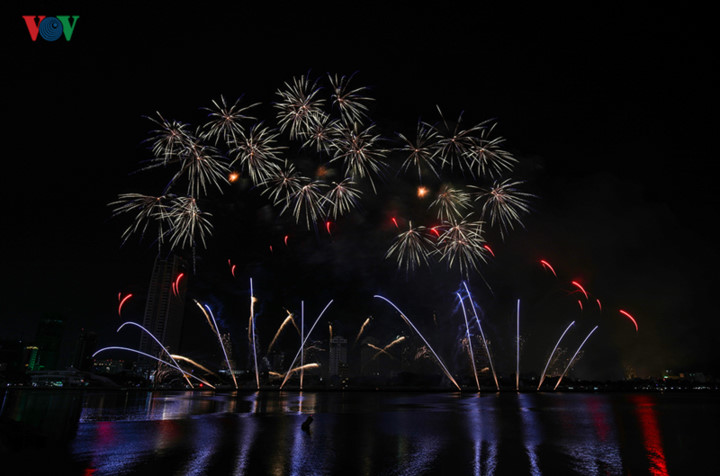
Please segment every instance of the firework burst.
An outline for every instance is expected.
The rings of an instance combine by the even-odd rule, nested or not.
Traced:
[[[418,174],[418,180],[422,181],[422,176],[423,170],[429,170],[434,175],[439,178],[438,172],[436,168],[437,144],[438,134],[435,129],[420,121],[418,121],[415,138],[414,140],[408,138],[400,132],[397,136],[405,143],[397,149],[395,149],[407,155],[400,169],[404,172],[411,168],[416,169]]]
[[[524,182],[507,179],[501,182],[496,182],[490,187],[480,187],[470,186],[478,190],[476,200],[483,202],[482,209],[483,216],[489,216],[491,226],[498,225],[503,238],[513,229],[516,224],[522,226],[522,215],[530,212],[530,200],[534,195],[520,190],[519,186]]]
[[[442,186],[435,200],[431,203],[430,208],[436,210],[436,215],[439,220],[447,222],[462,217],[464,212],[470,207],[472,202],[470,194],[461,189],[446,184]]]
[[[177,152],[185,147],[185,144],[191,139],[192,135],[189,131],[189,125],[175,120],[166,120],[158,111],[157,118],[148,118],[160,128],[150,131],[151,138],[149,140],[152,144],[151,149],[155,158],[158,159],[159,163],[164,165],[174,158]]]
[[[329,115],[323,112],[318,112],[308,117],[306,130],[304,134],[305,140],[302,147],[308,149],[313,149],[318,153],[324,153],[330,155],[332,150],[332,146],[336,138],[336,132],[338,129],[338,123],[336,119],[332,119]]]
[[[356,207],[359,201],[361,193],[356,187],[352,179],[347,178],[338,183],[334,182],[332,187],[325,195],[325,200],[328,205],[328,211],[330,216],[335,219],[344,214],[349,213],[352,209]]]
[[[283,209],[287,208],[291,198],[295,196],[309,179],[300,175],[296,169],[295,165],[286,160],[283,167],[280,168],[276,174],[270,176],[263,184],[264,188],[262,193],[267,194],[275,206],[282,206]]]
[[[231,170],[217,149],[210,146],[203,145],[196,139],[187,141],[185,147],[179,151],[177,155],[180,160],[180,168],[172,178],[166,189],[168,190],[185,175],[188,179],[187,193],[193,197],[198,197],[202,194],[206,194],[209,185],[215,186],[218,190],[222,190],[222,186],[229,183],[227,178]]]
[[[451,269],[457,266],[462,274],[466,275],[472,270],[479,271],[479,264],[487,261],[488,250],[482,245],[486,242],[483,237],[483,222],[472,220],[470,215],[460,220],[451,220],[444,228],[437,241],[437,248],[435,252],[440,255],[440,261],[445,261]]]
[[[408,272],[413,270],[422,265],[428,265],[428,258],[433,248],[433,242],[428,236],[424,226],[414,227],[410,221],[408,230],[399,234],[386,254],[386,259],[394,257],[399,268],[403,268]]]
[[[327,186],[326,182],[318,181],[310,181],[306,178],[295,194],[291,196],[287,206],[292,208],[292,212],[297,224],[304,218],[307,229],[310,229],[312,224],[316,222],[324,216],[325,207],[327,200],[324,195],[323,191]]]
[[[320,89],[317,85],[317,81],[311,82],[308,76],[294,77],[291,83],[284,83],[285,88],[275,92],[281,98],[275,105],[281,133],[289,128],[290,139],[306,137],[314,116],[323,113],[322,108],[326,100],[319,97]]]
[[[279,155],[284,148],[276,144],[279,134],[270,128],[259,123],[252,126],[247,132],[243,130],[239,131],[239,140],[231,153],[235,157],[230,165],[240,162],[241,170],[247,173],[254,185],[266,182],[272,177],[281,173],[281,169],[279,165],[281,161]]]
[[[350,177],[356,180],[367,178],[370,182],[374,192],[377,192],[372,176],[380,175],[387,166],[385,161],[388,151],[380,146],[381,138],[380,134],[376,133],[373,125],[360,129],[357,123],[351,126],[342,124],[335,128],[338,139],[333,142],[333,157],[330,162],[340,161],[344,166],[345,176]]]
[[[248,106],[240,107],[240,97],[232,105],[228,105],[223,95],[219,101],[215,100],[212,101],[212,107],[204,108],[204,110],[208,112],[207,121],[203,124],[201,136],[204,139],[212,139],[216,145],[221,141],[228,144],[237,142],[243,131],[242,121],[247,120],[256,120],[253,116],[244,115],[246,111],[260,104],[258,103],[252,104]]]
[[[134,214],[133,222],[123,231],[122,238],[124,243],[131,235],[138,233],[142,236],[144,236],[150,223],[156,223],[158,227],[158,241],[162,244],[164,231],[164,226],[169,218],[163,196],[152,196],[135,193],[128,193],[119,195],[118,200],[110,203],[109,205],[114,207],[113,212],[115,216],[122,214],[129,213]]]
[[[441,124],[434,127],[438,135],[438,139],[436,145],[436,149],[442,168],[448,168],[453,171],[456,164],[462,170],[472,171],[472,167],[467,160],[476,142],[474,134],[482,129],[482,124],[465,129],[461,129],[462,119],[462,112],[459,116],[453,127],[447,121],[439,107],[436,108],[441,117]]]
[[[331,99],[333,105],[339,110],[342,120],[346,123],[362,122],[367,117],[368,109],[367,103],[374,99],[364,95],[364,91],[368,91],[366,87],[350,88],[349,83],[352,77],[328,74],[328,78],[332,91]]]
[[[206,238],[211,232],[212,226],[208,218],[210,214],[199,209],[196,199],[189,197],[174,197],[169,208],[168,216],[171,224],[170,233],[170,242],[171,248],[183,248],[187,246],[195,247],[198,242],[202,243],[203,247],[206,247]]]
[[[475,138],[472,143],[467,152],[467,156],[471,173],[483,177],[499,177],[505,172],[510,172],[518,160],[509,152],[503,149],[502,146],[505,141],[504,137],[496,137],[492,138],[488,137],[492,132],[496,125],[494,122],[490,127],[480,129],[479,137]]]

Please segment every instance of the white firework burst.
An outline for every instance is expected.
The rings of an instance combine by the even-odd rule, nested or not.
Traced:
[[[502,148],[502,144],[506,141],[503,137],[488,138],[495,126],[495,123],[491,127],[482,129],[467,153],[467,158],[469,162],[469,166],[472,173],[483,177],[496,178],[500,176],[505,172],[510,172],[518,161],[511,153]]]
[[[462,217],[465,211],[471,206],[472,200],[470,194],[461,189],[445,184],[440,189],[435,200],[430,205],[430,209],[435,209],[437,218],[442,221],[450,221]]]
[[[467,161],[467,157],[475,142],[474,134],[482,128],[482,124],[478,124],[467,129],[461,129],[462,117],[462,112],[459,116],[453,127],[451,127],[438,106],[438,111],[442,119],[442,127],[434,127],[439,137],[436,143],[436,152],[441,163],[441,168],[449,167],[452,172],[456,165],[462,170],[472,171],[470,165]]]
[[[501,236],[504,239],[508,232],[513,229],[516,224],[522,226],[522,215],[530,212],[530,201],[535,195],[521,191],[518,187],[524,182],[507,179],[501,182],[494,182],[491,187],[472,187],[478,190],[476,200],[483,202],[482,207],[483,216],[489,216],[491,226],[499,225]]]
[[[216,148],[201,144],[196,140],[187,143],[183,149],[178,152],[178,158],[180,162],[180,168],[172,178],[167,188],[168,190],[185,175],[188,182],[188,194],[193,197],[199,197],[201,193],[206,195],[209,184],[222,191],[222,186],[228,183],[229,166]]]
[[[317,86],[317,82],[311,83],[308,76],[294,77],[292,82],[284,84],[285,88],[275,92],[281,98],[275,105],[281,133],[289,127],[290,140],[306,136],[313,116],[322,112],[325,100],[318,97],[320,90]]]
[[[246,111],[260,104],[256,103],[246,106],[240,106],[240,97],[230,106],[221,94],[220,101],[212,100],[212,107],[204,108],[208,113],[208,117],[205,123],[203,124],[201,137],[204,139],[212,139],[216,145],[221,140],[228,144],[236,143],[243,129],[241,122],[245,120],[255,120],[254,117],[246,115]]]
[[[292,213],[295,219],[296,223],[300,223],[303,218],[308,229],[320,219],[324,216],[324,212],[326,201],[323,190],[328,185],[321,181],[305,179],[299,189],[291,197],[285,209],[292,207]]]
[[[483,221],[473,221],[469,215],[460,220],[451,220],[440,227],[443,231],[438,238],[436,251],[440,256],[440,261],[445,261],[450,268],[458,267],[462,274],[467,275],[471,270],[478,271],[480,263],[486,263],[488,256],[488,251],[484,246],[485,242],[483,235]]]
[[[287,207],[291,197],[295,195],[309,179],[300,175],[297,171],[294,165],[286,160],[283,167],[278,169],[277,173],[269,176],[267,180],[261,184],[265,187],[262,193],[267,194],[275,206],[282,205],[283,209]]]
[[[331,97],[333,105],[338,108],[342,120],[349,124],[357,122],[361,122],[367,117],[368,107],[366,103],[374,99],[364,95],[364,91],[368,91],[366,87],[350,88],[349,83],[352,77],[333,75],[328,74],[328,78],[332,89]]]
[[[197,200],[193,197],[175,196],[172,199],[168,209],[168,215],[171,225],[170,232],[170,245],[172,249],[183,248],[190,246],[194,248],[199,241],[206,248],[206,238],[211,234],[212,226],[208,219],[211,215],[200,210],[197,204]]]
[[[333,182],[332,186],[325,195],[326,202],[330,216],[334,219],[349,212],[356,207],[359,201],[361,193],[356,187],[352,179],[347,178],[340,182]]]
[[[306,130],[304,134],[305,138],[303,145],[304,148],[314,148],[317,153],[323,152],[327,154],[331,154],[332,145],[335,138],[338,125],[336,119],[332,119],[329,115],[323,112],[319,112],[309,116]]]
[[[123,242],[127,241],[131,235],[138,233],[142,236],[144,236],[150,223],[155,223],[158,227],[158,240],[161,244],[163,240],[164,227],[168,218],[164,196],[153,196],[136,193],[127,193],[118,195],[118,199],[108,205],[113,207],[113,215],[116,216],[121,214],[130,213],[134,214],[133,220],[129,226],[123,231],[122,236]]]
[[[381,136],[375,132],[373,125],[359,130],[357,123],[352,126],[343,125],[336,128],[337,138],[333,143],[333,157],[330,162],[338,161],[342,162],[346,176],[350,177],[357,181],[364,178],[368,178],[374,191],[376,191],[373,176],[379,176],[387,165],[385,161],[388,151],[380,146]]]
[[[231,152],[234,158],[230,165],[240,161],[241,170],[247,173],[254,185],[264,183],[271,177],[280,173],[280,153],[285,148],[276,144],[279,134],[261,123],[253,125],[248,131],[240,131],[240,136],[235,148]]]
[[[411,140],[401,133],[397,134],[404,143],[403,146],[396,149],[406,154],[406,158],[402,164],[401,169],[404,173],[411,167],[417,170],[419,180],[422,181],[422,176],[423,170],[428,170],[433,173],[436,177],[439,177],[435,161],[438,152],[437,148],[438,132],[432,127],[420,121],[418,121],[415,139]]]
[[[160,127],[151,131],[149,140],[152,145],[151,149],[154,156],[157,160],[153,161],[151,166],[160,165],[164,165],[176,157],[177,153],[185,148],[188,143],[192,141],[193,136],[189,129],[190,125],[174,120],[171,121],[166,119],[157,111],[157,118],[148,118]]]
[[[433,249],[433,242],[428,236],[426,228],[422,226],[414,227],[410,221],[408,230],[400,233],[386,253],[385,258],[395,258],[398,268],[404,268],[407,272],[412,271],[422,265],[428,265],[428,258]]]

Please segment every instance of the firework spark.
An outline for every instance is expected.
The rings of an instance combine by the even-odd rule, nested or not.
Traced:
[[[290,138],[294,139],[306,136],[312,122],[312,118],[321,113],[325,100],[319,97],[320,89],[317,85],[317,81],[311,82],[308,75],[293,78],[292,83],[284,83],[284,89],[280,89],[275,93],[281,98],[275,105],[277,112],[277,118],[280,125],[280,131],[284,132],[289,127]]]
[[[359,201],[361,193],[356,187],[352,179],[347,178],[338,183],[334,182],[332,188],[326,193],[324,198],[328,205],[329,214],[334,220],[343,215],[349,213],[352,209],[356,207]]]
[[[367,346],[377,351],[370,360],[374,360],[375,358],[381,354],[384,354],[393,359],[395,359],[395,357],[393,356],[383,348],[381,348],[371,343],[366,343]]]
[[[150,166],[162,165],[166,164],[175,158],[177,153],[186,146],[187,142],[192,139],[192,135],[189,131],[189,125],[178,121],[166,119],[157,111],[157,118],[148,118],[160,127],[150,132],[152,145],[151,149],[154,156],[159,162],[152,161]]]
[[[241,108],[240,103],[241,98],[237,99],[234,104],[229,105],[221,94],[220,101],[212,100],[212,107],[204,108],[208,113],[207,120],[202,126],[203,131],[201,135],[202,139],[213,139],[216,145],[220,140],[226,143],[236,143],[243,131],[241,122],[245,120],[255,120],[255,118],[244,114],[246,111],[260,104],[261,103],[255,103]]]
[[[562,374],[558,380],[553,390],[556,390],[564,376],[571,367],[580,351],[586,342],[593,333],[597,330],[598,326],[595,326],[589,333],[582,342],[573,356]]]
[[[282,174],[280,153],[284,148],[276,144],[279,134],[261,123],[252,126],[249,131],[240,130],[235,149],[230,150],[234,157],[230,166],[239,161],[242,171],[247,173],[254,185],[264,184],[273,178]]]
[[[318,153],[322,153],[330,155],[334,141],[337,139],[336,132],[338,128],[337,120],[331,118],[329,115],[322,112],[318,112],[309,116],[307,122],[305,134],[306,138],[302,146],[304,148],[314,149]]]
[[[551,271],[553,275],[557,278],[557,275],[554,269],[551,264],[547,261],[543,259],[542,259],[538,262],[545,268]]]
[[[304,177],[298,172],[293,164],[285,161],[283,167],[278,169],[277,173],[270,175],[263,184],[264,188],[262,193],[267,194],[275,206],[282,205],[283,210],[287,208],[292,197],[299,193],[304,183],[309,182],[308,178]]]
[[[440,261],[446,261],[451,269],[456,265],[462,274],[466,275],[472,270],[478,270],[479,262],[487,262],[487,251],[484,247],[484,241],[482,229],[483,222],[471,220],[469,215],[462,220],[449,222],[437,241],[437,248],[434,253],[440,253]]]
[[[372,176],[380,176],[387,166],[386,157],[389,151],[380,146],[382,139],[380,135],[376,133],[374,124],[361,129],[356,122],[352,126],[343,124],[338,125],[335,130],[338,139],[333,142],[333,156],[330,163],[338,161],[344,165],[344,175],[357,181],[367,178],[370,182],[374,192],[377,192]]]
[[[477,390],[480,391],[480,387],[477,370],[475,362],[475,357],[472,345],[472,341],[464,301],[459,293],[456,293],[461,305],[466,328],[466,333],[468,348],[473,370],[473,374],[476,382]]]
[[[436,144],[436,152],[440,160],[442,168],[449,167],[451,171],[455,168],[455,163],[462,169],[472,171],[472,166],[468,161],[472,148],[475,143],[475,139],[473,135],[481,129],[482,125],[471,126],[469,129],[461,129],[462,119],[462,112],[452,128],[438,106],[437,109],[441,119],[441,126],[434,127],[439,137]]]
[[[478,176],[495,178],[500,176],[502,173],[511,171],[518,161],[512,154],[501,147],[505,140],[501,137],[489,138],[488,135],[491,134],[497,123],[493,123],[490,127],[481,127],[479,137],[475,138],[467,151],[468,165],[472,173]]]
[[[569,330],[575,323],[573,320],[567,327],[558,340],[549,356],[545,367],[542,373],[537,389],[538,390],[540,389],[542,384],[544,381],[547,370],[554,355],[560,343],[566,334]]]
[[[634,317],[624,310],[619,310],[619,313],[631,320],[634,325],[637,333],[639,330],[637,322]]]
[[[290,311],[286,311],[288,315],[282,323],[278,329],[268,347],[268,354],[269,354],[278,338],[283,330],[288,324],[292,324],[297,329],[299,334],[300,332],[297,326],[293,317],[292,313]]]
[[[306,342],[316,325],[329,307],[332,304],[333,300],[330,300],[323,310],[321,312],[311,327],[310,331],[306,335],[304,332],[300,332],[303,337],[300,348],[294,358],[290,365],[291,370],[297,359],[303,352]],[[291,375],[290,369],[285,376],[284,380],[280,386],[281,390]],[[304,367],[304,362],[301,362],[301,368]],[[293,373],[296,370],[292,370]]]
[[[325,213],[325,207],[327,200],[322,190],[327,187],[326,183],[318,180],[312,182],[308,181],[302,184],[298,190],[290,199],[288,206],[292,206],[292,212],[297,224],[304,218],[307,229],[311,229],[311,224],[315,224]]]
[[[496,182],[490,187],[480,187],[471,185],[470,187],[478,190],[475,200],[483,202],[482,209],[483,216],[489,216],[491,226],[499,225],[501,237],[505,238],[509,231],[513,230],[516,224],[522,226],[521,216],[530,211],[529,200],[535,196],[522,191],[517,187],[524,182],[507,179],[501,182]]]
[[[414,228],[410,221],[408,230],[401,233],[397,236],[395,241],[386,253],[386,259],[395,257],[399,269],[403,268],[407,271],[411,271],[422,265],[428,265],[428,257],[433,247],[433,242],[427,235],[425,227],[420,226]]]
[[[133,295],[132,293],[129,294],[125,296],[126,297],[121,298],[121,294],[118,295],[119,300],[118,311],[118,316],[121,316],[122,310],[122,309],[125,304]]]
[[[223,186],[229,183],[228,178],[231,170],[217,148],[201,144],[198,139],[192,138],[185,142],[185,146],[176,153],[180,164],[179,168],[166,187],[167,192],[185,176],[187,180],[187,193],[194,198],[207,193],[208,186],[212,186],[221,191]]]
[[[490,351],[481,325],[479,317],[476,310],[474,301],[468,287],[467,283],[463,282],[463,285],[465,289],[467,296],[470,301],[471,305],[478,328],[480,332],[481,336],[488,360],[496,385],[497,390],[500,390],[499,384],[495,370],[493,364]]]
[[[191,383],[188,378],[187,374],[183,371],[165,346],[147,329],[143,326],[137,323],[131,321],[127,321],[119,326],[116,332],[118,332],[127,325],[131,325],[135,326],[139,328],[153,339],[156,344],[163,350],[166,355],[168,355],[173,362],[174,363],[173,367],[177,368],[182,372],[183,376],[192,389],[193,385]]]
[[[195,247],[198,242],[202,243],[203,247],[206,247],[206,237],[210,235],[212,226],[208,218],[210,214],[199,209],[196,199],[190,197],[178,196],[173,198],[168,213],[168,217],[171,223],[170,234],[170,242],[171,248],[183,248],[187,246]]]
[[[216,373],[195,361],[187,357],[180,355],[174,354],[169,355],[176,361],[182,361],[190,364],[197,368],[201,369],[203,371],[216,377],[220,377]]]
[[[131,235],[138,233],[142,236],[144,236],[150,223],[155,223],[158,227],[158,242],[163,243],[164,229],[168,219],[167,207],[164,196],[153,196],[134,193],[127,193],[118,195],[118,200],[112,202],[108,205],[114,207],[113,212],[115,216],[126,213],[134,213],[134,218],[130,225],[122,232],[122,242],[126,242]]]
[[[576,281],[572,281],[571,284],[580,290],[585,297],[587,300],[588,298],[588,294],[584,288],[580,283]]]
[[[365,330],[370,321],[372,317],[373,316],[370,316],[364,321],[359,330],[354,341],[354,345],[357,344],[358,340]]]
[[[396,305],[386,298],[380,295],[376,295],[373,297],[383,300],[389,304],[399,313],[402,318],[418,335],[423,341],[427,347],[432,353],[443,371],[448,378],[458,390],[462,390],[432,347],[427,341],[423,335],[405,315]]]
[[[349,83],[352,77],[327,74],[332,89],[332,93],[331,97],[333,105],[337,107],[340,113],[342,120],[346,123],[362,122],[363,119],[367,117],[368,107],[366,103],[372,101],[373,99],[363,94],[367,89],[366,87],[350,88]]]
[[[228,369],[233,379],[236,390],[238,387],[237,381],[233,370],[228,357],[227,352],[214,316],[209,306],[200,304],[197,300],[194,300],[195,304],[199,307],[201,311],[205,316],[209,324],[212,322],[211,327],[213,330],[219,341],[219,344],[223,352]]]
[[[431,203],[430,208],[435,209],[437,218],[442,221],[448,221],[455,220],[462,217],[464,213],[471,205],[471,198],[470,194],[462,190],[446,184],[442,186],[435,200]]]
[[[406,157],[400,169],[404,172],[411,168],[416,169],[418,174],[418,180],[422,181],[422,173],[426,170],[432,172],[432,174],[439,178],[436,162],[437,150],[436,146],[438,135],[435,129],[420,121],[417,125],[416,135],[414,140],[410,139],[401,133],[397,133],[399,137],[404,143],[401,147],[395,149],[406,154]]]
[[[102,352],[110,351],[115,350],[119,350],[131,352],[141,355],[159,362],[175,369],[182,373],[184,377],[194,379],[214,389],[215,387],[205,380],[195,376],[191,374],[186,374],[182,368],[170,362],[161,359],[149,354],[140,351],[135,349],[125,347],[117,346],[108,346],[110,347],[105,347],[98,350],[92,355],[93,358]]]

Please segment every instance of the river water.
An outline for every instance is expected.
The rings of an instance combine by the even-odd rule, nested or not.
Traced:
[[[267,392],[235,394],[192,392],[106,392],[40,391],[8,392],[3,395],[3,459],[27,469],[13,474],[148,475],[506,475],[611,475],[716,474],[720,442],[720,395],[713,393],[508,393],[492,394],[372,392]],[[310,415],[313,419],[306,432],[301,426]]]

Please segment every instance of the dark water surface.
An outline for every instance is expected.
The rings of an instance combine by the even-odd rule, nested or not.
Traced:
[[[194,392],[135,392],[9,391],[3,395],[3,461],[20,463],[28,471],[11,474],[152,475],[306,475],[323,474],[358,475],[473,475],[718,474],[716,464],[720,447],[720,395],[707,393],[661,394],[505,393],[489,394],[362,392],[265,392],[235,395]],[[310,414],[314,418],[309,431],[303,431],[302,424]]]

